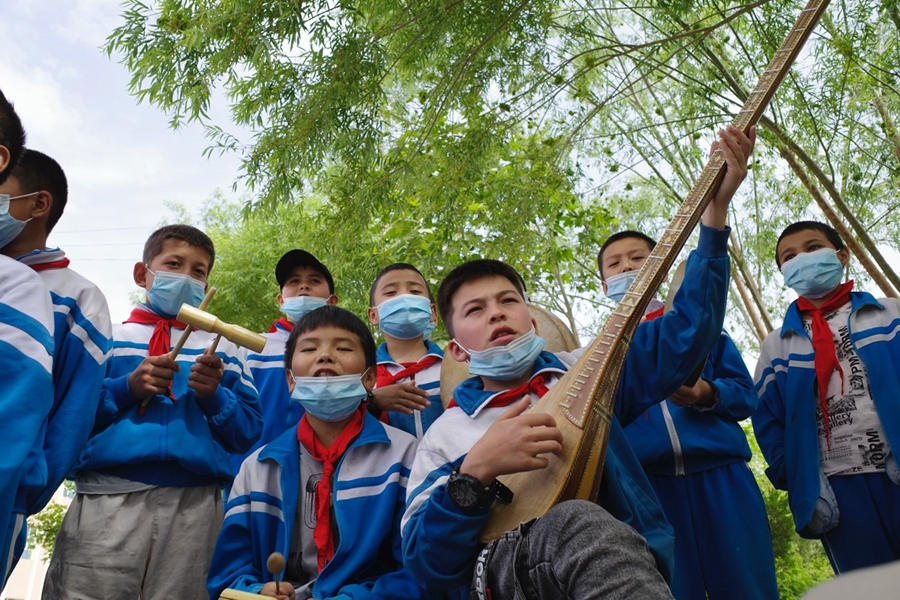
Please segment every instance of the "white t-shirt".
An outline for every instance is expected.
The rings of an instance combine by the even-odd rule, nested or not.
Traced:
[[[846,475],[884,471],[889,448],[872,398],[865,366],[851,343],[849,328],[851,304],[848,302],[835,311],[824,315],[832,332],[837,358],[843,371],[843,382],[839,372],[835,369],[829,382],[826,396],[830,429],[830,449],[826,439],[823,417],[816,388],[816,415],[819,436],[820,458],[826,476]],[[811,338],[811,317],[804,316],[804,328]]]

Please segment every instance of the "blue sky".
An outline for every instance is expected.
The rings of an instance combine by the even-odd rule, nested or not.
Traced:
[[[202,157],[202,150],[208,145],[201,127],[195,124],[176,131],[169,128],[166,115],[153,106],[138,103],[127,93],[128,71],[101,50],[105,38],[120,21],[121,6],[115,0],[49,0],[37,2],[4,2],[0,12],[0,40],[4,40],[0,61],[0,88],[14,104],[27,130],[27,145],[48,154],[60,162],[68,177],[70,192],[66,211],[49,238],[49,245],[64,248],[71,260],[71,267],[97,284],[107,296],[113,322],[124,320],[131,308],[130,294],[138,289],[132,281],[132,266],[139,258],[145,238],[165,220],[174,218],[165,202],[179,203],[193,213],[218,190],[232,197],[231,185],[237,177],[239,161],[236,155]]]

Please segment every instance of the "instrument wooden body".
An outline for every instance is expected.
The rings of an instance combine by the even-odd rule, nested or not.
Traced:
[[[228,588],[223,591],[219,597],[219,600],[271,600],[271,597]]]
[[[261,352],[265,346],[266,340],[265,336],[236,325],[223,322],[212,314],[184,303],[178,312],[177,319],[189,325],[205,331],[218,334],[238,345],[243,346],[257,352]]]
[[[511,504],[495,503],[481,536],[482,541],[491,541],[521,523],[542,515],[556,503],[571,499],[595,500],[599,490],[608,436],[620,374],[633,333],[640,322],[647,306],[714,194],[725,173],[725,163],[721,151],[712,155],[697,181],[649,256],[623,299],[604,325],[601,332],[567,374],[536,403],[532,410],[552,414],[563,435],[563,451],[558,455],[550,455],[548,468],[504,476],[498,478],[515,493]],[[746,133],[756,123],[828,4],[828,0],[811,0],[801,12],[799,18],[733,122],[734,126]]]

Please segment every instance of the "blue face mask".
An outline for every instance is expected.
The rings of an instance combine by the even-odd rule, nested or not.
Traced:
[[[484,376],[491,379],[504,381],[518,378],[529,372],[532,368],[536,359],[546,344],[545,340],[537,335],[533,327],[529,332],[505,345],[486,349],[481,351],[469,350],[465,348],[457,341],[458,345],[469,354],[469,373],[473,375]]]
[[[10,201],[13,200],[37,194],[38,192],[11,197],[7,194],[0,194],[0,248],[4,247],[16,239],[31,219],[21,221],[13,217],[9,213],[9,209]]]
[[[147,302],[158,313],[167,317],[175,317],[183,303],[196,307],[200,305],[205,295],[205,283],[184,274],[162,271],[154,272],[147,268],[154,276],[153,284],[147,292]]]
[[[299,321],[304,315],[311,311],[326,305],[328,299],[311,296],[296,296],[294,297],[285,298],[281,306],[281,312],[285,314],[289,319],[295,323]]]
[[[362,382],[362,374],[357,373],[342,376],[320,377],[294,377],[294,388],[291,394],[291,399],[300,403],[306,412],[326,422],[337,422],[349,417],[359,406],[362,401],[367,397],[368,393]]]
[[[625,294],[636,277],[639,271],[635,270],[627,271],[611,276],[606,279],[606,283],[607,287],[606,296],[617,303],[618,303],[624,298]]]
[[[810,252],[801,253],[786,261],[782,264],[781,269],[786,285],[792,288],[802,297],[815,299],[823,297],[833,290],[841,281],[843,274],[843,266],[837,256],[835,249],[826,247]]]
[[[409,294],[403,294],[385,301],[378,305],[377,309],[379,317],[379,328],[386,334],[398,339],[413,339],[424,334],[432,323],[432,317],[431,304],[427,297]]]

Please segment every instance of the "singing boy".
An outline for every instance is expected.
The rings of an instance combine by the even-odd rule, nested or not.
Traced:
[[[561,503],[542,516],[482,547],[477,539],[497,494],[496,476],[546,467],[546,453],[559,451],[564,440],[550,415],[524,412],[533,401],[545,393],[575,361],[572,355],[546,353],[527,309],[521,276],[505,263],[487,260],[471,261],[451,271],[440,285],[437,304],[451,339],[446,350],[458,361],[468,361],[471,377],[454,390],[454,406],[445,411],[420,442],[413,467],[403,525],[404,561],[429,592],[467,598],[470,589],[479,597],[514,598],[523,590],[531,597],[620,598],[668,598],[672,596],[659,570],[671,575],[672,533],[652,490],[618,423],[631,421],[652,402],[675,392],[695,365],[688,358],[709,352],[722,329],[729,271],[726,214],[731,197],[746,174],[746,162],[754,140],[729,127],[714,145],[725,153],[727,172],[703,218],[698,247],[690,256],[685,280],[691,282],[679,291],[674,312],[635,330],[617,393],[598,505],[580,501]]]
[[[286,599],[328,598],[389,599],[421,598],[421,590],[401,564],[399,521],[404,505],[406,483],[415,449],[415,438],[372,417],[365,406],[376,378],[375,344],[365,324],[352,313],[332,305],[312,311],[296,322],[286,345],[284,371],[292,400],[305,408],[300,423],[245,459],[229,493],[225,520],[211,563],[208,585],[210,599],[216,600],[225,587]],[[268,555],[276,550],[287,558],[284,571],[276,574],[267,573]]]
[[[383,420],[421,439],[422,435],[443,411],[440,390],[440,375],[443,351],[427,337],[434,328],[437,317],[430,289],[421,272],[409,263],[394,263],[384,268],[377,276],[370,289],[370,305],[367,311],[369,322],[381,331],[385,340],[377,349],[378,372],[373,401],[374,408],[382,413]]]
[[[47,238],[65,210],[68,189],[65,173],[54,159],[38,151],[26,149],[7,181],[0,185],[0,192],[21,199],[12,211],[22,220],[29,221],[16,238],[2,249],[2,253],[14,258],[38,272],[49,290],[53,306],[55,323],[54,380],[54,402],[50,414],[44,448],[48,471],[48,482],[42,489],[22,491],[23,510],[32,515],[44,507],[74,464],[90,434],[99,401],[107,357],[111,343],[111,325],[106,299],[98,287],[68,267],[69,260],[60,248],[47,248]]]
[[[76,496],[64,518],[44,585],[44,597],[104,597],[199,598],[205,593],[206,573],[222,517],[221,487],[233,479],[229,454],[245,451],[260,436],[261,420],[257,395],[244,360],[246,353],[224,338],[213,355],[207,352],[215,336],[195,330],[174,359],[168,354],[186,326],[174,319],[183,302],[196,307],[201,303],[215,255],[211,240],[200,230],[186,225],[169,225],[156,230],[146,241],[142,260],[134,265],[134,282],[146,291],[146,302],[137,306],[123,325],[114,326],[112,350],[93,432],[76,465]]]
[[[675,565],[671,587],[676,600],[777,598],[778,593],[771,540],[764,501],[747,463],[752,454],[739,421],[748,418],[758,405],[752,380],[740,352],[726,332],[722,331],[711,353],[703,361],[701,375],[689,385],[684,385],[626,426],[624,432],[647,475],[675,532]],[[621,231],[607,238],[597,256],[604,294],[619,303],[657,242],[638,231]],[[663,315],[664,303],[654,298],[644,317],[649,322]]]
[[[853,291],[854,281],[842,282],[844,270],[851,255],[835,229],[820,222],[800,221],[788,226],[777,240],[775,261],[786,282],[799,296],[788,308],[783,325],[764,340],[754,378],[760,403],[752,419],[758,443],[768,463],[767,475],[776,488],[787,490],[797,532],[804,537],[820,539],[836,573],[900,559],[900,480],[895,451],[900,445],[900,407],[897,402],[897,391],[900,387],[900,299],[890,298],[877,299],[867,292]]]

